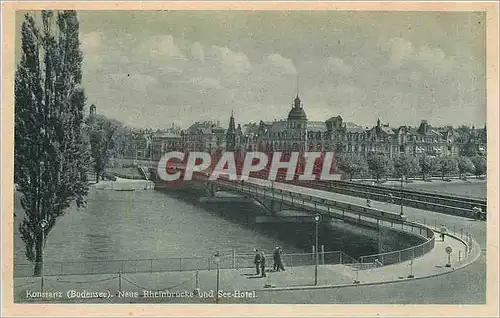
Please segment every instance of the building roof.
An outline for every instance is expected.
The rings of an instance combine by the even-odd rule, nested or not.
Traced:
[[[185,133],[190,134],[211,134],[215,132],[216,131],[220,132],[224,132],[226,130],[215,123],[211,121],[205,121],[203,122],[197,122],[192,125],[187,129],[186,129]]]
[[[273,132],[282,132],[286,130],[287,130],[287,122],[285,121],[277,121],[273,122],[270,128],[270,131]]]
[[[384,132],[389,135],[393,135],[395,134],[393,129],[388,126],[383,126],[382,125],[381,130]]]
[[[155,134],[153,137],[153,139],[159,139],[176,138],[181,138],[181,135],[177,133],[167,132],[166,132],[159,134]]]
[[[365,131],[363,128],[363,127],[351,122],[345,122],[345,124],[346,132],[353,133],[361,133]]]
[[[342,120],[342,118],[339,114],[338,116],[331,117],[325,121],[328,122],[338,120]]]
[[[251,123],[243,125],[243,134],[245,135],[254,134],[258,133],[259,129],[259,125],[255,123]]]
[[[307,124],[307,129],[308,131],[317,132],[325,132],[327,131],[327,127],[325,122],[319,121],[309,121]]]

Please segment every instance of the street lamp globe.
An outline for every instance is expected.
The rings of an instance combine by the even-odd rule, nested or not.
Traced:
[[[220,256],[219,252],[218,252],[213,255],[214,259],[214,262],[217,264],[219,264],[221,259]]]
[[[39,223],[39,225],[43,230],[48,224],[48,222],[44,219],[45,220],[41,220]]]
[[[314,221],[317,223],[320,221],[321,217],[321,215],[320,214],[316,214],[314,217]]]

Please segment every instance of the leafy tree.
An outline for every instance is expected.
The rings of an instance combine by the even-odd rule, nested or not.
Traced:
[[[386,155],[379,153],[376,154],[370,154],[368,157],[367,162],[369,170],[374,177],[379,181],[381,177],[383,177],[387,176],[391,169],[392,163]]]
[[[359,156],[352,154],[345,154],[339,156],[338,163],[340,169],[348,175],[350,180],[352,180],[354,176],[358,176],[366,174],[368,170],[368,166],[366,161],[364,157]]]
[[[459,154],[463,156],[472,157],[477,155],[479,150],[478,147],[478,142],[480,141],[475,130],[467,126],[463,125],[457,129],[458,135],[456,140],[459,144]]]
[[[121,123],[115,120],[111,120],[103,116],[97,115],[92,115],[87,118],[86,122],[89,138],[91,154],[93,162],[93,168],[96,175],[96,183],[98,183],[100,177],[104,174],[106,165],[107,165],[111,156],[115,154],[117,149],[119,140],[118,136],[121,135],[122,128]]]
[[[55,16],[52,11],[41,11],[42,29],[38,28],[33,17],[27,13],[21,28],[21,45],[22,53],[15,75],[15,122],[14,179],[21,194],[21,204],[26,214],[19,227],[21,237],[26,246],[26,257],[31,261],[35,261],[34,276],[40,276],[43,259],[42,252],[46,238],[55,225],[57,220],[74,201],[78,207],[85,205],[85,198],[88,191],[85,168],[88,158],[84,145],[82,129],[83,111],[86,98],[81,85],[81,75],[82,54],[79,47],[79,26],[76,11],[68,11],[58,12]],[[46,222],[46,227],[42,231],[41,220]]]
[[[403,154],[399,156],[394,160],[394,168],[396,176],[406,176],[406,177],[414,175],[420,172],[420,168],[419,163],[416,157],[410,155],[404,154]]]
[[[487,161],[485,157],[481,156],[476,156],[472,158],[472,162],[474,166],[474,173],[476,176],[476,178],[484,174],[486,174],[487,170]]]
[[[464,156],[460,156],[458,157],[457,158],[457,166],[458,164],[459,177],[461,178],[463,174],[470,173],[474,172],[475,167],[472,161],[469,157]]]
[[[457,162],[454,157],[447,155],[439,157],[438,168],[438,170],[441,174],[443,181],[445,176],[445,175],[453,173],[457,171],[458,169]]]
[[[430,176],[433,172],[437,170],[438,164],[438,163],[435,157],[428,156],[424,155],[419,158],[419,165],[423,180],[425,180],[427,176]]]

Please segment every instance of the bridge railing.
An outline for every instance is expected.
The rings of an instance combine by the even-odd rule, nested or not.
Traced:
[[[362,217],[373,219],[376,224],[380,220],[391,220],[396,223],[400,223],[404,219],[398,214],[377,209],[325,198],[308,195],[295,191],[285,190],[273,188],[273,189],[266,186],[248,182],[244,183],[219,179],[213,182],[223,186],[227,186],[238,191],[251,194],[255,196],[262,196],[268,198],[280,199],[296,207],[309,210],[315,210],[319,212],[326,212],[331,215],[343,219],[356,216],[360,221]]]
[[[297,205],[300,208],[329,214],[347,221],[364,225],[370,225],[377,228],[381,226],[390,227],[395,230],[411,233],[422,238],[424,242],[416,246],[408,248],[403,250],[364,256],[360,258],[360,264],[373,264],[383,266],[406,261],[420,257],[431,251],[435,243],[435,232],[429,227],[418,223],[406,221],[404,216],[395,213],[387,212],[373,208],[303,194],[292,191],[266,187],[261,185],[249,183],[238,183],[220,180],[219,182],[226,185],[230,184],[234,187],[241,191],[246,191],[251,194],[275,198],[285,201],[293,206]]]
[[[383,266],[409,261],[420,257],[431,251],[434,247],[435,243],[435,233],[430,227],[412,222],[402,222],[406,232],[410,232],[421,236],[425,234],[426,240],[419,245],[396,251],[374,254],[359,257],[362,264],[367,263]]]
[[[213,257],[183,257],[181,258],[161,258],[139,259],[110,260],[94,261],[66,261],[62,262],[48,261],[44,262],[44,276],[52,276],[85,275],[127,273],[145,273],[191,271],[202,270],[213,270],[217,268],[217,265],[214,261]],[[219,269],[245,269],[255,268],[254,260],[255,254],[237,254],[234,250],[221,254]],[[358,262],[353,258],[341,251],[320,251],[318,254],[318,264],[323,265],[335,265],[344,264],[357,266]],[[285,267],[292,267],[314,265],[316,253],[285,253],[280,255]],[[35,262],[14,265],[14,277],[28,277],[33,276]],[[272,250],[266,256],[266,268],[272,268],[274,264]]]

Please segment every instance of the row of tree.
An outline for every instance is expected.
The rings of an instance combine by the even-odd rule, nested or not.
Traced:
[[[477,155],[471,158],[466,156],[439,156],[441,157],[425,156],[417,157],[405,154],[397,157],[393,160],[384,154],[376,153],[366,157],[353,154],[341,154],[337,160],[338,166],[342,172],[346,173],[349,179],[356,178],[371,177],[377,180],[389,177],[415,177],[420,175],[424,180],[429,177],[439,175],[443,180],[446,176],[455,175],[461,177],[467,174],[473,174],[477,177],[486,174],[487,167],[486,160],[484,156]]]

